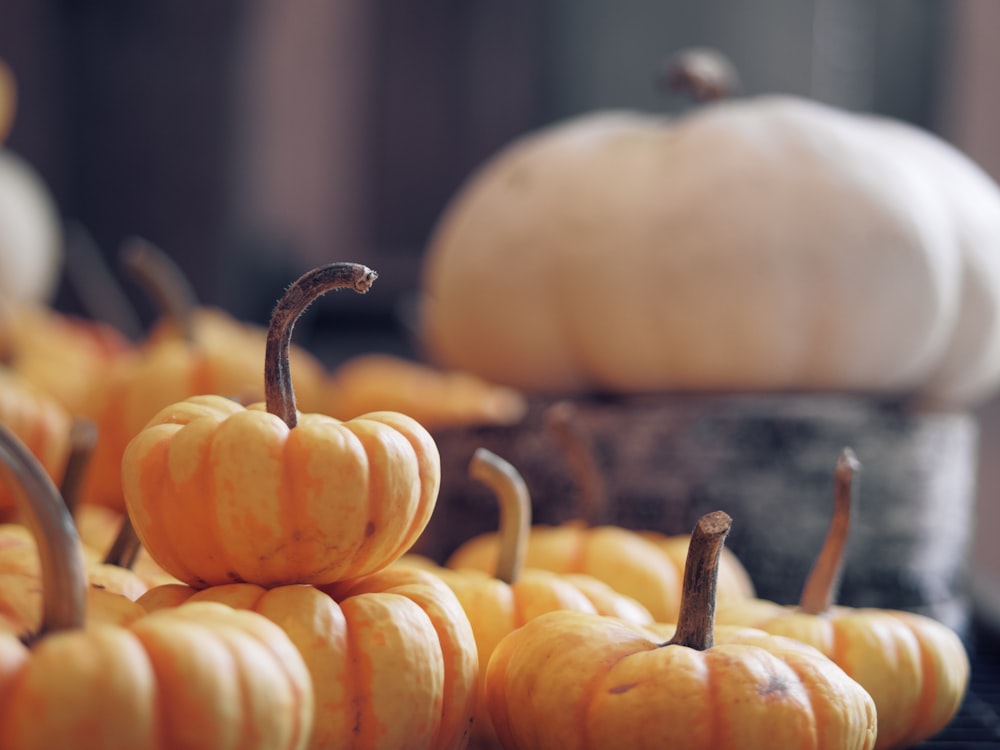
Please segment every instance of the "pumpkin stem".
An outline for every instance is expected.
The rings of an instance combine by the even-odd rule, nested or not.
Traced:
[[[834,604],[844,565],[844,551],[849,530],[851,513],[854,502],[854,476],[860,468],[860,464],[851,448],[844,448],[837,461],[834,478],[834,510],[827,536],[804,587],[799,604],[800,610],[808,614],[817,615],[827,611]]]
[[[70,449],[62,480],[59,488],[64,504],[74,518],[78,510],[81,496],[80,490],[85,473],[98,438],[96,425],[92,420],[82,417],[78,417],[73,420],[70,429],[69,443]]]
[[[184,341],[189,343],[194,341],[193,319],[197,304],[197,298],[189,281],[180,268],[164,251],[143,238],[134,237],[125,241],[120,253],[120,262],[126,270],[144,289],[162,315],[177,327]]]
[[[129,569],[133,568],[141,548],[141,543],[129,516],[125,513],[118,532],[111,546],[102,562],[108,564]]]
[[[70,514],[53,482],[38,460],[8,428],[0,425],[0,471],[14,491],[21,515],[34,537],[40,561],[43,596],[42,626],[34,638],[59,630],[84,627],[87,583],[81,544]]]
[[[531,522],[531,501],[529,492],[521,474],[511,464],[485,448],[477,448],[469,464],[469,476],[488,485],[498,498],[500,514],[499,529],[499,546],[495,577],[508,584],[514,583],[520,576],[524,561]]]
[[[701,517],[695,527],[690,540],[685,566],[677,627],[673,638],[662,645],[679,645],[699,650],[705,650],[713,647],[717,582],[720,558],[725,540],[730,530],[732,521],[731,517],[723,511],[715,511]]]
[[[267,334],[265,356],[265,394],[267,411],[281,418],[292,429],[297,423],[295,396],[290,377],[289,352],[294,324],[311,303],[326,292],[341,288],[350,288],[361,294],[367,293],[379,275],[373,270],[358,263],[336,262],[314,269],[304,274],[291,284],[277,303],[272,313]]]
[[[104,321],[113,326],[132,342],[142,337],[142,328],[138,314],[111,270],[106,259],[90,232],[82,225],[76,222],[70,222],[67,227],[65,262],[66,274],[76,295],[91,318],[100,321]]]
[[[570,401],[559,401],[547,408],[544,415],[545,424],[556,441],[566,460],[578,490],[577,517],[592,525],[606,522],[608,513],[607,487],[590,443],[583,434],[576,420],[577,409]]]
[[[731,61],[721,53],[713,49],[696,47],[682,50],[666,60],[663,67],[663,83],[671,90],[689,95],[695,102],[704,102],[729,98],[740,86],[739,74]]]

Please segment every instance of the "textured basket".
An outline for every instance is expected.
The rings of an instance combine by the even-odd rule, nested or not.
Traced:
[[[841,604],[904,609],[927,614],[962,632],[967,625],[970,605],[966,588],[966,567],[974,514],[977,426],[971,415],[959,413],[913,413],[899,405],[841,396],[666,396],[572,402],[573,423],[605,483],[607,503],[596,508],[581,505],[580,478],[545,418],[552,401],[536,400],[524,421],[516,426],[442,430],[435,434],[442,456],[442,487],[437,511],[416,550],[441,560],[469,536],[496,528],[498,514],[490,491],[467,477],[467,465],[475,448],[486,447],[514,464],[524,476],[533,497],[535,523],[558,523],[580,515],[590,522],[659,530],[669,534],[688,533],[703,513],[723,509],[735,519],[727,544],[743,562],[763,598],[794,604],[825,536],[833,510],[833,469],[842,448],[851,446],[862,464],[855,489],[856,502],[839,600]]]

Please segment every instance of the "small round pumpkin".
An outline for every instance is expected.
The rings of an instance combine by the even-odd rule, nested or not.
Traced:
[[[53,480],[58,483],[62,480],[69,454],[70,444],[71,415],[53,397],[16,373],[0,368],[0,423],[18,437],[39,461]],[[0,518],[12,515],[16,505],[13,492],[8,488],[0,484]]]
[[[422,276],[421,337],[430,360],[529,392],[555,394],[696,391],[842,391],[910,395],[957,406],[979,403],[1000,385],[1000,263],[992,249],[1000,229],[1000,190],[980,168],[944,141],[902,122],[844,111],[793,96],[772,95],[712,102],[673,119],[634,111],[595,111],[530,132],[508,144],[467,179],[444,210],[428,244]]]
[[[578,573],[595,578],[638,601],[660,622],[676,621],[680,603],[681,584],[690,535],[666,535],[658,532],[632,530],[590,520],[606,518],[611,504],[602,475],[591,448],[578,428],[574,403],[562,399],[546,407],[544,426],[556,441],[572,471],[578,491],[575,501],[576,518],[557,526],[535,524],[527,535],[525,562],[528,566],[565,574]],[[492,571],[498,563],[498,539],[496,533],[486,531],[457,546],[445,564],[449,567]],[[755,590],[748,574],[735,554],[723,546],[716,585],[719,600],[742,599],[754,596]]]
[[[267,401],[245,407],[221,395],[195,396],[162,409],[128,445],[122,461],[122,482],[127,509],[143,546],[164,570],[196,588],[241,581],[266,586],[293,583],[323,584],[373,573],[408,551],[425,527],[436,502],[440,479],[440,458],[431,435],[415,420],[398,412],[374,412],[345,422],[320,414],[299,414],[289,372],[288,348],[295,320],[312,300],[330,289],[349,287],[365,293],[377,275],[358,264],[334,263],[307,273],[289,287],[273,314],[265,358]]]
[[[282,630],[264,617],[212,603],[193,604],[167,612],[139,616],[125,627],[104,622],[86,623],[87,587],[79,539],[57,490],[38,463],[16,438],[0,431],[3,470],[26,480],[17,482],[26,520],[41,550],[42,626],[22,637],[0,630],[0,750],[22,750],[72,747],[90,750],[155,747],[248,750],[298,750],[304,747],[312,724],[314,707],[311,680],[302,658]]]
[[[165,253],[144,240],[136,239],[125,246],[122,257],[127,269],[142,282],[163,313],[144,342],[119,357],[87,395],[85,414],[96,422],[100,436],[81,490],[84,502],[124,510],[121,483],[121,461],[128,443],[161,408],[195,395],[219,394],[248,403],[264,398],[262,361],[266,348],[266,331],[238,321],[219,310],[196,306],[190,287],[174,262]],[[318,404],[325,370],[306,350],[289,345],[287,354],[294,362],[302,402],[311,408]]]
[[[504,637],[493,653],[486,676],[486,702],[504,750],[532,750],[628,747],[636,750],[679,746],[695,750],[863,750],[872,749],[878,727],[874,703],[865,690],[817,650],[793,640],[768,635],[758,630],[713,628],[714,576],[720,546],[731,521],[723,512],[702,517],[693,534],[685,577],[684,602],[674,636],[665,642],[649,628],[591,614],[565,611],[544,614]]]
[[[251,584],[230,584],[199,590],[174,583],[150,589],[138,602],[152,612],[190,602],[211,601],[257,612],[282,627],[301,653],[312,675],[317,713],[307,748],[314,750],[342,747],[345,738],[352,737],[355,747],[412,748],[416,750],[460,750],[467,745],[479,680],[476,644],[468,620],[451,590],[427,571],[393,567],[367,577],[322,588],[305,585],[288,585],[267,589]]]
[[[650,613],[638,602],[617,592],[596,578],[580,574],[560,575],[549,571],[524,567],[524,548],[530,521],[531,501],[524,481],[514,466],[490,451],[480,448],[475,452],[469,465],[470,476],[488,485],[498,497],[501,509],[500,549],[494,574],[472,569],[433,568],[434,573],[452,589],[469,619],[477,647],[481,673],[479,683],[477,717],[472,729],[472,746],[481,750],[501,750],[500,745],[485,704],[485,672],[494,648],[504,636],[545,613],[557,610],[570,610],[612,616],[627,622],[647,624],[654,622]]]
[[[329,377],[329,395],[324,413],[343,419],[378,410],[400,411],[413,417],[430,430],[470,425],[514,424],[524,416],[527,406],[524,396],[514,389],[489,383],[476,376],[460,371],[446,371],[393,355],[370,353],[354,356],[338,366]]]
[[[716,614],[719,623],[753,627],[801,641],[822,651],[870,693],[878,709],[879,727],[877,750],[888,750],[909,747],[933,736],[945,727],[959,710],[967,689],[970,669],[968,656],[958,635],[940,622],[919,614],[878,608],[856,608],[834,605],[836,588],[844,562],[844,550],[848,534],[853,497],[853,477],[859,465],[852,451],[845,449],[836,466],[835,508],[827,538],[806,583],[798,606],[788,606],[758,599],[720,604]]]

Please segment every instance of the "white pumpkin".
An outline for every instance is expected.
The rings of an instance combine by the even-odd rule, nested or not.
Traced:
[[[961,406],[987,397],[1000,381],[1000,260],[993,248],[1000,239],[1000,190],[966,157],[936,137],[900,122],[846,112],[798,98],[771,96],[707,104],[675,120],[632,112],[598,112],[561,122],[512,142],[471,176],[444,212],[428,246],[421,284],[421,336],[428,356],[440,365],[466,370],[494,382],[540,393],[653,392],[673,390],[919,392],[928,400]]]
[[[47,185],[38,173],[26,160],[7,149],[0,149],[0,302],[31,303],[42,304],[51,302],[55,294],[62,269],[64,253],[62,224],[55,201]]]

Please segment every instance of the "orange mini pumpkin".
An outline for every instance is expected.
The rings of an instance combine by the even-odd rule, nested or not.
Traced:
[[[871,750],[878,726],[874,703],[864,689],[813,647],[748,628],[714,628],[712,620],[718,552],[731,522],[727,515],[718,511],[701,519],[692,536],[679,621],[672,638],[664,642],[659,630],[585,613],[562,611],[545,614],[506,636],[492,654],[486,677],[486,703],[504,750],[536,750],[628,747],[634,750],[679,747],[695,750]]]
[[[68,412],[47,393],[15,373],[0,368],[0,424],[11,430],[40,462],[50,477],[57,483],[61,480],[68,459],[71,418]],[[16,502],[10,489],[0,483],[0,518],[12,517]]]
[[[358,264],[336,263],[309,272],[292,284],[276,307],[269,332],[266,360],[267,401],[245,407],[222,396],[197,396],[162,409],[128,445],[122,463],[122,480],[127,508],[141,542],[160,566],[182,581],[197,587],[245,581],[265,586],[292,583],[323,584],[376,572],[406,552],[424,529],[436,503],[440,479],[440,457],[431,435],[414,419],[397,412],[376,412],[345,422],[321,414],[298,414],[289,372],[288,349],[295,320],[311,301],[328,290],[347,286],[366,293],[377,274]]]
[[[196,306],[192,293],[176,265],[159,249],[140,239],[126,245],[123,259],[129,269],[144,282],[164,313],[145,341],[117,359],[88,394],[86,414],[96,422],[100,436],[81,489],[83,502],[124,510],[121,482],[121,462],[127,444],[160,409],[194,395],[221,394],[247,403],[262,399],[264,391],[262,360],[266,346],[265,330],[237,321],[219,310]],[[306,405],[316,405],[325,371],[307,351],[289,346],[289,354],[297,368],[297,377]]]
[[[173,611],[135,617],[127,626],[85,621],[87,588],[79,539],[54,485],[24,446],[2,431],[0,441],[4,470],[26,480],[16,482],[26,522],[35,534],[41,552],[42,626],[29,634],[13,634],[0,629],[0,750],[42,750],[71,747],[86,750],[163,747],[214,750],[300,750],[309,736],[314,712],[311,680],[301,657],[282,630],[261,616],[210,603],[194,604]]]
[[[470,744],[478,750],[497,750],[501,747],[484,702],[486,669],[493,650],[504,636],[545,613],[557,610],[570,610],[613,616],[624,621],[645,624],[653,623],[652,615],[640,604],[593,577],[580,574],[559,574],[544,570],[524,567],[524,548],[530,524],[531,501],[523,478],[511,464],[486,449],[480,448],[474,454],[469,466],[469,475],[488,485],[498,497],[501,509],[500,548],[494,576],[479,570],[436,568],[434,572],[454,591],[471,624],[478,650],[482,676],[479,705]]]
[[[749,626],[804,642],[825,653],[870,693],[878,709],[879,723],[878,750],[909,747],[932,736],[945,727],[959,709],[968,684],[970,664],[960,637],[940,622],[916,613],[873,608],[854,608],[834,605],[835,593],[843,565],[843,554],[848,532],[853,497],[852,480],[859,463],[849,449],[841,454],[836,467],[835,510],[827,538],[796,607],[757,599],[720,605],[717,614],[720,623]]]
[[[468,425],[513,424],[523,417],[527,409],[527,401],[523,394],[510,388],[493,384],[471,374],[454,370],[444,370],[392,355],[371,353],[353,357],[337,367],[330,375],[326,412],[339,418],[346,419],[374,410],[397,410],[411,415],[429,429],[435,429]]]
[[[476,645],[469,623],[454,595],[443,583],[426,571],[394,567],[366,577],[321,588],[305,585],[289,585],[267,589],[251,584],[231,584],[200,590],[176,584],[152,588],[139,602],[152,611],[190,602],[210,601],[256,612],[279,624],[299,649],[313,677],[317,714],[308,746],[311,750],[344,747],[345,738],[353,738],[352,747],[410,748],[414,750],[461,750],[467,744],[479,679]]]

